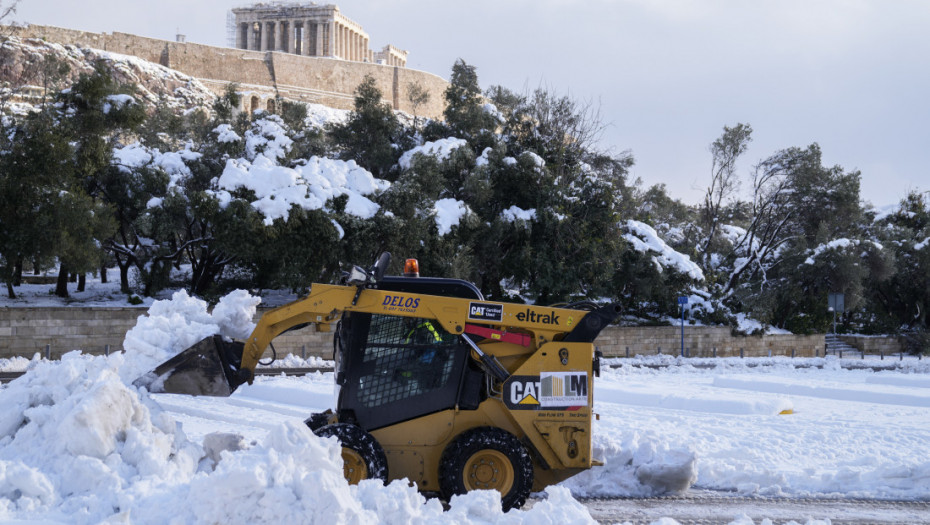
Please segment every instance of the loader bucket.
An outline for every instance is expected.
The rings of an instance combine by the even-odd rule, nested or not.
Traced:
[[[239,369],[244,345],[240,342],[225,342],[221,336],[216,335],[204,339],[173,357],[139,378],[133,384],[138,387],[145,387],[150,393],[167,393],[223,397],[231,395],[239,385],[251,378],[251,373]]]

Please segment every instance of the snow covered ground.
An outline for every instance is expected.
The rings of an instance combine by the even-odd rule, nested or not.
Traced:
[[[531,510],[500,513],[496,493],[475,493],[453,499],[449,511],[399,481],[385,487],[371,481],[354,488],[344,484],[336,443],[313,436],[302,423],[309,413],[333,406],[332,373],[319,373],[304,377],[262,377],[225,399],[149,394],[127,385],[143,359],[160,359],[145,352],[146,346],[173,331],[216,324],[218,330],[241,329],[254,302],[242,294],[229,298],[227,308],[211,318],[190,298],[179,296],[151,311],[153,316],[174,320],[140,322],[126,353],[98,358],[72,353],[55,362],[32,360],[27,374],[0,389],[0,521],[40,523],[310,523],[591,523],[587,510],[571,496],[632,497],[707,491],[759,496],[861,498],[930,500],[930,362],[906,361],[895,371],[848,370],[836,359],[720,359],[713,370],[691,366],[694,361],[655,356],[615,361],[623,366],[605,370],[595,384],[595,449],[604,464],[547,491]],[[807,523],[827,523],[828,516],[816,516]],[[1,367],[23,367],[22,360]],[[752,523],[735,515],[733,523]]]

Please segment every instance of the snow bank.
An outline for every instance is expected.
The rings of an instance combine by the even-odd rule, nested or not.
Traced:
[[[885,387],[874,388],[867,384],[852,386],[837,384],[808,385],[803,379],[795,380],[785,378],[771,379],[764,379],[754,376],[741,377],[737,376],[722,376],[714,378],[713,386],[719,387],[737,389],[754,392],[788,394],[836,400],[865,402],[892,405],[919,407],[930,407],[930,390],[916,390],[907,386],[902,386],[898,389]]]
[[[599,387],[597,392],[598,400],[619,404],[721,414],[748,415],[774,415],[793,410],[793,404],[787,397],[755,396],[748,395],[734,396],[732,392],[708,392],[696,389],[683,388],[670,392],[657,391],[649,382],[626,381],[620,384]],[[724,379],[718,384],[716,377],[714,386],[730,387]]]
[[[91,357],[73,351],[63,356],[61,361],[41,362],[32,370],[0,391],[0,403],[5,407],[0,419],[0,518],[33,516],[37,511],[49,519],[72,523],[98,523],[125,504],[144,496],[157,487],[174,486],[189,479],[196,471],[202,452],[199,446],[187,441],[177,425],[152,402],[119,380],[115,367],[123,356]]]
[[[25,371],[32,361],[36,361],[40,360],[40,354],[36,353],[32,360],[28,359],[24,357],[16,356],[9,358],[0,358],[0,372],[18,372]]]
[[[298,419],[274,426],[261,443],[249,446],[232,434],[206,436],[207,446],[189,441],[178,424],[145,394],[121,382],[115,370],[125,356],[89,357],[73,351],[57,362],[44,362],[0,392],[4,410],[0,416],[0,520],[35,519],[73,523],[128,522],[142,524],[183,523],[435,523],[594,523],[587,511],[562,488],[549,488],[551,499],[528,511],[501,512],[497,493],[477,492],[452,499],[450,511],[444,512],[439,500],[427,500],[404,480],[384,486],[378,481],[366,481],[356,487],[349,486],[342,475],[341,449],[334,438],[318,438]]]
[[[694,452],[686,448],[673,448],[660,436],[652,432],[624,432],[618,434],[596,431],[594,435],[594,456],[605,464],[583,472],[563,482],[561,486],[568,488],[576,497],[652,497],[683,492],[690,488],[697,478],[696,458]]]
[[[624,239],[631,243],[634,249],[642,253],[654,253],[653,260],[659,269],[671,267],[692,278],[700,281],[704,280],[703,272],[697,264],[693,263],[687,255],[679,253],[666,244],[652,227],[644,223],[633,220],[628,220],[624,227],[631,233],[623,234]]]

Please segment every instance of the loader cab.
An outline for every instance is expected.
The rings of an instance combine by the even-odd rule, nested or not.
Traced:
[[[336,383],[338,388],[337,411],[340,421],[352,422],[369,431],[432,413],[456,407],[463,410],[475,409],[486,396],[484,374],[469,357],[470,347],[456,335],[447,332],[431,320],[397,316],[354,312],[344,314],[335,336]],[[483,296],[473,284],[463,280],[442,278],[385,276],[378,283],[377,288],[382,290],[483,300]]]

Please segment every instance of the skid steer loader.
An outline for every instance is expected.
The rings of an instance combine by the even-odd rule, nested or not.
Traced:
[[[252,383],[255,366],[276,335],[312,323],[325,332],[336,322],[334,337],[335,378],[337,393],[335,410],[311,415],[306,422],[317,435],[337,437],[343,448],[344,474],[352,484],[364,479],[409,479],[423,492],[438,492],[447,501],[453,495],[477,489],[499,490],[504,510],[521,506],[530,492],[558,482],[597,464],[591,457],[593,376],[600,373],[599,356],[592,344],[600,331],[617,317],[620,306],[583,303],[556,308],[487,301],[472,283],[455,279],[383,275],[391,256],[385,252],[371,268],[354,267],[339,285],[314,284],[306,297],[264,313],[248,340],[228,342],[218,335],[201,341],[137,380],[135,384],[156,392],[228,397],[242,383]]]

